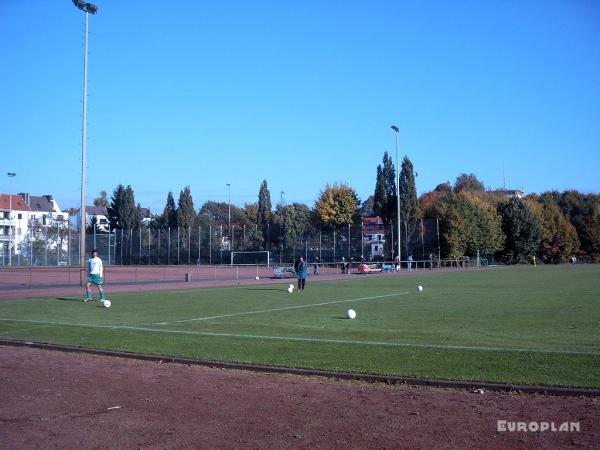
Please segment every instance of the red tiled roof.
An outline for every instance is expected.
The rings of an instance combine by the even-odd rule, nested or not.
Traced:
[[[12,210],[25,211],[31,211],[31,208],[27,205],[22,197],[17,195],[0,194],[0,209],[5,210],[9,210],[12,205]],[[12,202],[10,201],[12,196]]]

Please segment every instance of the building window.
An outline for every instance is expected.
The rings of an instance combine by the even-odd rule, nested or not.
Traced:
[[[18,216],[18,220],[21,220],[22,218],[22,213],[19,213]]]

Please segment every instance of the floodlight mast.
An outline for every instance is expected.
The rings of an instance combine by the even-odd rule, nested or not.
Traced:
[[[86,150],[87,128],[87,82],[88,60],[88,14],[96,14],[97,10],[97,6],[80,0],[73,0],[73,4],[79,9],[85,12],[85,37],[84,60],[83,106],[82,146],[82,166],[81,189],[80,222],[80,285],[84,286],[84,264],[86,253]]]
[[[397,170],[396,183],[397,207],[397,255],[400,263],[399,266],[399,270],[401,267],[401,232],[400,211],[401,205],[399,191],[399,172],[400,168],[398,150],[398,144],[399,128],[393,124],[390,128],[395,132],[396,138],[395,144],[396,154],[396,164],[398,165],[396,169]]]

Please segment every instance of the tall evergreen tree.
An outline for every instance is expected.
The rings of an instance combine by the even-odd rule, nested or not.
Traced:
[[[401,220],[404,222],[413,222],[417,220],[420,214],[415,182],[413,167],[413,165],[409,158],[405,156],[402,163],[402,167],[399,180],[399,188],[401,204]]]
[[[360,212],[361,216],[371,216],[375,214],[373,204],[374,206],[374,195],[370,195],[367,199],[362,202],[360,208]]]
[[[182,248],[184,249],[188,249],[188,243],[191,243],[190,235],[191,229],[194,225],[196,217],[191,192],[189,186],[186,186],[180,193],[176,214],[177,226],[181,228],[180,233],[178,234]],[[190,256],[188,252],[188,257]]]
[[[118,229],[123,229],[121,215],[122,208],[122,204],[124,200],[125,191],[125,187],[120,183],[114,190],[112,196],[111,201],[107,208],[107,212],[111,230]]]
[[[378,164],[377,168],[377,172],[375,190],[373,197],[373,212],[379,215],[385,219],[383,220],[387,220],[386,213],[387,215],[388,202],[387,198],[386,185],[386,180],[384,176],[382,166]]]
[[[141,216],[140,211],[135,202],[134,192],[130,184],[126,188],[120,183],[113,192],[110,205],[107,208],[110,224],[110,228],[113,230],[117,229],[127,231],[139,228],[141,224]],[[129,233],[121,234],[121,238],[118,242],[117,247],[117,253],[121,254],[123,248],[131,250]],[[127,264],[131,262],[131,252],[123,252],[123,258],[122,263]]]
[[[272,206],[270,192],[268,188],[267,181],[263,180],[260,187],[258,198],[258,204],[257,225],[259,230],[261,230],[264,244],[266,250],[270,237],[270,225],[272,221]]]
[[[196,215],[194,208],[190,187],[186,186],[180,193],[176,214],[177,226],[184,228],[188,228],[194,226],[194,223]]]
[[[122,199],[120,215],[123,229],[133,229],[138,228],[141,224],[141,215],[139,210],[136,204],[135,199],[133,188],[129,185],[124,189],[124,194]]]
[[[387,223],[396,222],[397,210],[396,180],[396,170],[392,160],[386,151],[384,154],[383,161],[382,174],[385,181],[385,193],[386,203],[384,219]]]
[[[167,197],[166,205],[163,212],[163,219],[165,226],[173,228],[177,227],[177,211],[173,195],[170,190]]]

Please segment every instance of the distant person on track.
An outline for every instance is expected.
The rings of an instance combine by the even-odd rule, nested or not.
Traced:
[[[86,286],[86,297],[83,302],[93,301],[93,297],[91,288],[92,284],[96,286],[99,292],[100,296],[100,302],[103,302],[105,299],[105,295],[104,291],[102,287],[103,281],[103,263],[101,259],[97,256],[97,250],[93,249],[91,252],[91,258],[88,259],[88,276]]]
[[[297,275],[298,283],[298,292],[303,291],[305,287],[306,277],[308,269],[303,257],[299,257],[294,266]]]
[[[319,275],[320,272],[319,257],[315,257],[315,262],[314,260],[313,267],[314,271],[313,272],[314,275]]]

